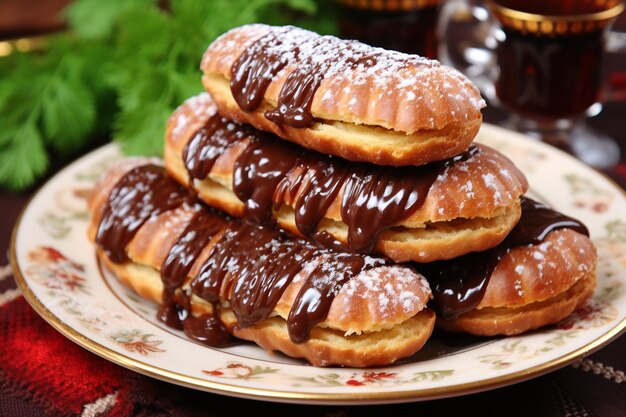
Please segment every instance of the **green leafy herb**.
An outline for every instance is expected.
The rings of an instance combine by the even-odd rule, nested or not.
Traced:
[[[67,31],[50,39],[40,52],[18,53],[0,59],[0,186],[20,190],[32,186],[48,172],[50,162],[58,155],[72,155],[90,146],[94,141],[109,138],[119,142],[127,154],[161,155],[165,124],[172,111],[186,99],[202,91],[199,64],[207,45],[227,30],[243,24],[261,22],[277,25],[290,24],[306,27],[321,33],[334,33],[333,0],[173,0],[166,2],[155,0],[76,0],[64,12],[69,27]]]

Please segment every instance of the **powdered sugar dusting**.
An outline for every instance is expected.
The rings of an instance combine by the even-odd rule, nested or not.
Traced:
[[[177,137],[178,137],[183,134],[184,130],[187,126],[189,122],[189,119],[185,114],[181,113],[175,120],[175,124],[172,130],[172,136]]]
[[[491,173],[487,173],[482,175],[483,180],[485,185],[493,190],[493,200],[495,204],[502,204],[502,197],[498,183],[495,176]]]
[[[464,191],[466,194],[466,198],[473,198],[475,194],[474,195],[473,188],[473,184],[471,180],[469,180],[461,187],[461,191]]]
[[[364,300],[369,307],[371,315],[384,321],[397,314],[398,310],[407,316],[411,316],[422,310],[431,293],[428,282],[421,276],[409,268],[402,266],[395,265],[375,268],[364,271],[346,283],[339,293],[345,298],[344,302],[346,306],[363,304],[360,300]],[[352,314],[348,311],[343,312],[347,315]]]
[[[423,122],[428,125],[423,128],[443,128],[439,124],[447,124],[454,120],[467,120],[475,118],[475,113],[486,105],[478,90],[467,77],[455,69],[442,65],[437,61],[423,57],[375,47],[353,40],[346,40],[331,36],[321,36],[314,32],[290,26],[275,27],[259,24],[237,27],[216,40],[209,48],[202,65],[207,66],[213,55],[217,61],[228,55],[231,65],[236,58],[232,52],[247,48],[254,48],[255,42],[263,39],[263,56],[273,57],[285,64],[284,69],[273,76],[280,78],[283,71],[294,71],[323,79],[332,79],[332,85],[344,87],[332,90],[350,97],[362,96],[373,97],[385,95],[394,100],[398,98],[411,107],[403,107],[403,111],[411,112],[419,108],[425,115]],[[333,97],[334,93],[325,90],[320,101],[329,104],[338,102],[338,97]],[[357,114],[360,109],[350,109]],[[366,102],[361,108],[369,106]],[[354,101],[350,106],[358,105]]]
[[[211,97],[208,93],[201,93],[197,95],[186,100],[183,104],[189,108],[194,116],[199,119],[204,119],[213,115],[217,112],[216,106]]]
[[[173,124],[171,132],[173,139],[180,138],[190,126],[199,123],[203,123],[216,113],[217,111],[216,105],[208,93],[202,93],[186,100],[173,115],[171,123]]]
[[[523,286],[521,280],[517,279],[516,279],[513,284],[514,288],[515,289],[517,294],[519,297],[523,297],[524,293],[523,290]]]

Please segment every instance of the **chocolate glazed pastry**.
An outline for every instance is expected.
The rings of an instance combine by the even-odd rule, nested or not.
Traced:
[[[451,157],[465,151],[476,135],[482,122],[481,110],[485,105],[477,88],[458,71],[422,57],[372,47],[359,42],[324,36],[292,26],[278,27],[257,24],[238,27],[224,34],[208,47],[201,64],[205,89],[213,96],[222,115],[238,121],[247,123],[310,149],[352,160],[392,166],[419,165]]]
[[[244,149],[234,162],[232,189],[237,198],[245,203],[243,216],[259,223],[268,223],[273,217],[273,209],[279,210],[286,201],[294,201],[295,225],[300,233],[349,252],[373,252],[379,233],[407,218],[423,205],[429,190],[438,176],[454,163],[467,160],[480,151],[480,147],[472,145],[469,150],[453,158],[418,167],[408,167],[385,169],[366,164],[347,164],[343,161],[324,156],[275,139],[248,126],[237,126],[215,113],[186,145],[182,155],[188,175],[188,183],[206,178],[211,171],[217,159],[236,143],[247,142]],[[348,225],[347,243],[338,242],[326,233],[317,231],[320,222],[330,206],[338,197],[343,190],[340,206],[341,218]]]
[[[432,293],[425,279],[411,268],[391,264],[385,259],[321,249],[304,240],[290,239],[275,229],[229,219],[198,204],[192,194],[169,177],[161,166],[142,159],[132,159],[107,172],[95,188],[89,202],[91,217],[89,237],[96,242],[98,259],[125,283],[143,296],[160,302],[159,318],[170,326],[183,329],[190,338],[211,346],[229,346],[243,339],[250,340],[269,350],[277,350],[294,357],[302,357],[317,366],[342,365],[359,367],[389,364],[420,349],[433,331],[435,314],[425,307]]]
[[[504,241],[494,248],[483,252],[471,253],[452,260],[417,265],[417,269],[428,277],[433,289],[434,297],[432,304],[438,315],[438,323],[441,328],[481,335],[516,334],[554,323],[568,316],[590,298],[595,288],[596,251],[585,225],[578,221],[527,197],[522,197],[522,218]]]
[[[503,155],[483,145],[473,145],[455,157],[416,167],[385,167],[353,162],[308,150],[246,125],[237,124],[219,115],[210,96],[203,94],[188,100],[176,110],[168,122],[165,152],[165,161],[168,172],[181,183],[195,189],[200,199],[232,215],[263,224],[276,224],[289,232],[311,238],[327,247],[353,252],[382,254],[400,263],[409,260],[425,262],[456,257],[471,251],[480,251],[494,246],[501,242],[519,219],[520,211],[519,197],[526,191],[528,184],[523,174]]]

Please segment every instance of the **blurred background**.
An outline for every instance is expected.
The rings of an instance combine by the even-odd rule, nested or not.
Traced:
[[[58,168],[79,155],[111,140],[118,141],[127,154],[160,155],[165,122],[175,107],[187,98],[201,91],[199,62],[208,44],[227,29],[244,24],[256,22],[297,25],[322,33],[360,40],[377,46],[438,58],[443,40],[438,37],[437,27],[441,11],[447,0],[69,0],[0,0],[0,188],[18,192],[31,190]],[[624,148],[626,140],[622,123],[609,122],[626,116],[625,96],[608,99],[590,120],[590,124],[601,128]],[[612,85],[626,87],[626,60],[623,55],[611,57],[603,68],[603,77]],[[500,123],[508,116],[499,106],[491,105],[485,111],[485,122]],[[622,156],[621,162],[606,168],[607,173],[615,178],[626,177],[626,165]],[[616,29],[626,31],[626,19],[623,13],[614,24]],[[481,3],[471,0],[467,4]]]
[[[208,44],[222,33],[233,27],[248,23],[296,24],[324,33],[336,33],[336,10],[334,1],[300,0],[74,0],[0,0],[0,188],[22,192],[31,189],[57,168],[86,151],[110,140],[118,141],[126,153],[156,155],[161,153],[165,122],[173,110],[187,98],[201,91],[199,62]]]

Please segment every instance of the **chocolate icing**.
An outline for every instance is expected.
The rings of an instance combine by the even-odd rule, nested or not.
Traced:
[[[233,64],[231,70],[231,79],[230,83],[233,96],[240,108],[249,112],[255,110],[262,102],[266,90],[272,80],[289,62],[289,53],[296,55],[299,42],[286,43],[280,36],[293,30],[293,27],[286,26],[260,38],[244,51]]]
[[[572,229],[579,233],[589,236],[588,229],[579,221],[556,211],[541,203],[527,197],[522,197],[522,214],[518,223],[501,244],[491,249],[481,252],[470,253],[455,259],[418,265],[417,269],[428,278],[434,296],[432,304],[439,315],[445,319],[454,319],[477,306],[481,300],[487,287],[491,275],[499,261],[514,247],[529,245],[535,245],[543,241],[548,234],[555,230],[566,228]]]
[[[232,145],[238,141],[251,136],[255,136],[253,129],[247,126],[238,125],[218,115],[215,115],[208,119],[204,126],[197,131],[189,142],[184,146],[182,158],[189,176],[189,183],[193,186],[193,179],[204,179],[211,171],[218,157]]]
[[[230,294],[229,301],[240,328],[251,326],[269,317],[289,284],[305,268],[306,278],[295,299],[287,319],[288,336],[296,343],[306,342],[313,326],[324,320],[337,293],[349,279],[362,271],[387,263],[382,259],[376,259],[353,253],[339,253],[317,247],[305,240],[289,239],[273,228],[228,219],[200,205],[193,206],[194,200],[189,192],[167,176],[163,168],[155,165],[144,165],[128,171],[111,190],[98,230],[97,245],[116,263],[128,262],[125,246],[144,223],[159,214],[187,204],[197,212],[171,247],[160,269],[164,288],[162,303],[158,312],[158,318],[170,326],[181,329],[192,339],[213,346],[227,346],[238,342],[215,314],[190,315],[190,298],[195,295],[211,303],[214,312],[220,309],[220,294]],[[588,236],[588,230],[582,223],[529,198],[522,197],[522,218],[505,240],[498,247],[479,253],[473,253],[451,260],[415,265],[429,280],[434,293],[433,306],[443,319],[452,319],[473,308],[480,302],[495,266],[512,247],[538,244],[553,230],[569,228]],[[191,269],[207,245],[213,245],[209,256],[200,266],[196,276],[189,277]],[[190,278],[190,286],[184,290],[180,287]],[[332,180],[321,189],[333,189]],[[317,206],[323,200],[314,199]]]
[[[177,207],[192,200],[188,192],[182,187],[163,175],[163,168],[155,165],[144,165],[131,170],[121,178],[111,192],[103,211],[96,235],[96,243],[103,249],[110,260],[117,263],[122,263],[128,260],[125,250],[127,245],[135,235],[138,230],[145,222],[163,212]]]
[[[335,296],[341,288],[350,278],[366,268],[365,258],[356,254],[342,253],[335,253],[324,256],[323,260],[313,271],[298,293],[288,317],[287,323],[290,336],[295,343],[300,343],[305,341],[312,327],[325,319],[326,315]],[[369,267],[385,264],[383,260],[376,260]],[[325,306],[320,310],[319,305]]]
[[[354,40],[345,40],[330,36],[322,36],[293,27],[283,27],[261,37],[245,49],[232,65],[230,86],[232,95],[241,109],[247,112],[253,111],[259,107],[272,80],[289,64],[295,67],[288,75],[279,93],[276,108],[265,112],[265,118],[276,123],[297,128],[311,127],[316,120],[310,111],[315,95],[323,80],[339,72],[345,73],[359,67],[365,69],[372,68],[378,64],[379,58],[384,54],[383,50],[369,46]],[[410,56],[397,54],[393,63],[396,71],[411,60]],[[411,62],[417,62],[414,56]]]
[[[279,93],[277,106],[275,110],[265,112],[265,118],[278,124],[285,124],[297,128],[311,127],[316,121],[311,112],[311,108],[315,94],[325,78],[329,76],[340,66],[344,71],[358,66],[371,67],[377,63],[376,57],[382,52],[368,49],[358,42],[350,41],[343,41],[337,38],[329,36],[322,36],[312,41],[310,45],[306,45],[305,49],[309,48],[316,52],[307,54],[299,61],[296,69],[289,74]],[[299,50],[295,56],[301,55]]]
[[[327,247],[351,252],[370,253],[374,251],[379,234],[409,217],[422,206],[431,187],[438,176],[454,163],[468,160],[481,150],[478,146],[473,145],[465,152],[455,157],[417,167],[383,167],[370,164],[352,162],[304,149],[272,135],[257,131],[245,125],[236,125],[216,115],[212,116],[184,148],[183,158],[190,178],[204,179],[208,175],[217,158],[236,144],[244,147],[234,163],[232,188],[237,197],[245,203],[244,219],[263,224],[272,223],[272,210],[279,210],[284,203],[294,208],[296,226],[300,232]],[[341,216],[344,223],[348,225],[347,243],[341,243],[325,232],[315,232],[320,222],[343,188]],[[215,131],[215,140],[209,136]]]
[[[200,254],[203,248],[220,232],[226,221],[217,216],[207,212],[198,208],[197,212],[192,219],[189,224],[170,249],[160,269],[160,274],[165,290],[172,292],[183,284],[183,282],[189,274],[194,263]]]
[[[220,309],[220,295],[229,294],[230,305],[237,318],[237,326],[242,328],[251,326],[269,317],[288,285],[303,269],[307,268],[305,280],[287,320],[288,331],[291,339],[297,343],[306,342],[312,327],[325,319],[335,296],[348,280],[362,271],[385,264],[384,260],[371,258],[358,254],[341,254],[318,248],[305,240],[289,239],[273,228],[228,219],[200,205],[191,206],[196,212],[185,229],[172,245],[160,269],[164,290],[158,318],[170,326],[184,330],[190,338],[212,346],[227,346],[237,342],[216,315],[208,314],[197,316],[190,314],[190,298],[195,295],[211,303],[214,311]],[[122,177],[111,191],[100,228],[107,231],[107,236],[129,236],[127,223],[121,220],[128,214],[135,231],[150,218],[194,201],[190,193],[168,176],[162,167],[146,165],[132,170]],[[120,239],[103,239],[98,240],[98,246],[108,254],[114,254]],[[213,245],[208,258],[200,265],[196,276],[189,276],[193,266],[207,245]],[[125,262],[129,258],[116,256],[114,262]],[[191,284],[185,291],[181,288],[188,278]]]
[[[245,203],[245,218],[260,223],[267,223],[271,221],[275,190],[295,164],[300,154],[295,145],[260,137],[256,134],[245,148],[234,164],[232,187],[234,192],[239,199]]]

